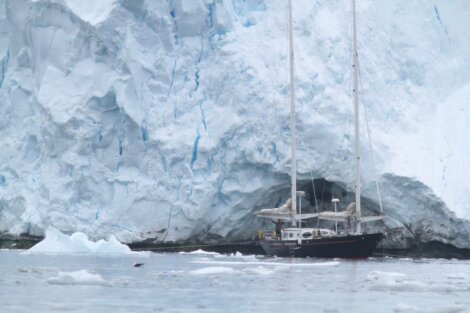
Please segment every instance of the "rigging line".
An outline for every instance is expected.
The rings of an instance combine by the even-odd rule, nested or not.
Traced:
[[[351,148],[351,139],[353,131],[352,115],[352,102],[353,104],[352,95],[353,75],[352,58],[349,58],[349,65],[348,69],[349,77],[348,102],[348,107],[346,113],[346,128],[345,132],[347,137],[347,146]],[[351,38],[352,38],[353,26],[352,19],[350,19],[349,36]],[[350,44],[348,49],[349,55],[353,55],[352,48],[352,44]]]
[[[161,242],[162,243],[164,243],[168,234],[170,226],[172,216],[173,206],[171,206],[169,216],[167,227],[165,234]]]
[[[286,6],[283,10],[284,14],[283,18],[284,24],[279,27],[283,35],[281,37],[282,39],[280,48],[277,52],[281,53],[278,59],[276,52],[276,65],[275,72],[278,77],[271,79],[273,90],[279,90],[282,96],[283,87],[287,89],[289,78],[289,73],[288,68],[289,64],[288,57],[289,53],[288,38],[288,14],[287,3]],[[273,117],[275,112],[279,110],[279,104],[276,100],[274,104]],[[282,108],[287,107],[286,105],[282,105],[281,101]],[[288,97],[286,96],[287,101],[286,102],[288,105]]]
[[[323,186],[321,199],[323,202],[324,198],[324,194],[326,182],[326,179],[323,179]]]
[[[288,2],[286,1],[285,9],[283,10],[284,14],[283,18],[284,24],[284,34],[282,42],[282,46],[284,47],[284,70],[284,81],[282,85],[284,92],[281,91],[281,96],[285,96],[283,98],[284,103],[280,109],[279,107],[280,116],[283,116],[284,109],[290,107],[289,88],[289,63],[289,26],[289,15]],[[288,118],[286,119],[282,119],[279,123],[281,126],[279,130],[279,137],[282,143],[283,141],[284,135],[289,133],[283,132],[283,122],[287,119],[287,126],[289,126]],[[290,144],[286,145],[283,145],[284,151],[286,154],[290,154],[290,149],[289,151]],[[283,103],[282,100],[281,98],[281,103]]]
[[[313,173],[314,172],[310,171],[312,183],[312,187],[314,195],[314,199],[315,203],[316,212],[320,212],[318,210],[318,208],[316,193],[315,186],[314,182]]]
[[[373,169],[376,188],[381,213],[383,213],[383,209],[381,196],[378,176],[377,174],[375,161],[374,152],[372,144],[371,135],[369,124],[368,114],[367,111],[364,99],[364,95],[365,94],[361,93],[361,100],[364,110],[365,114],[366,126],[368,135],[369,149],[371,154],[371,158],[373,165]],[[362,80],[361,78],[360,65],[358,61],[357,63],[358,67],[359,77],[360,90],[363,90]]]
[[[348,77],[348,100],[347,106],[344,113],[344,124],[342,125],[343,131],[343,135],[342,142],[344,145],[343,149],[344,155],[344,162],[347,163],[349,154],[348,149],[352,147],[351,141],[352,133],[354,132],[353,128],[352,119],[353,116],[352,111],[352,96],[353,72],[352,61],[350,57],[347,64],[349,64],[347,73]],[[350,38],[352,38],[353,27],[352,18],[349,27],[349,31],[348,33]],[[349,56],[353,54],[352,49],[352,45],[348,45],[347,51]]]
[[[346,113],[346,123],[345,128],[346,126],[345,132],[347,136],[347,144],[349,148],[351,145],[352,121],[351,123],[352,117],[352,75],[352,71],[353,70],[349,69],[349,78],[348,99],[348,107]]]

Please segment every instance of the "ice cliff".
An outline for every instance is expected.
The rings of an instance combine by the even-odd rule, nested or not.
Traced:
[[[286,1],[270,0],[0,0],[0,232],[42,234],[49,225],[66,232],[81,231],[96,239],[115,235],[124,242],[153,238],[162,241],[250,237],[261,223],[251,212],[282,203],[289,194],[289,154]],[[382,183],[385,213],[391,217],[386,226],[400,235],[390,240],[400,247],[416,241],[439,240],[470,249],[469,179],[470,95],[470,11],[466,0],[371,1],[359,0],[358,5],[359,49],[364,102],[369,116],[378,174]],[[293,14],[296,58],[299,184],[311,189],[311,177],[324,179],[349,194],[354,185],[352,149],[350,15],[350,1],[295,1]],[[377,210],[372,164],[364,125],[362,146],[365,195],[371,210]]]

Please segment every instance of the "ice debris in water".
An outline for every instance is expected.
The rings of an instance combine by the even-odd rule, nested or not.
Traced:
[[[248,255],[250,254],[244,255],[237,251],[236,253],[226,254],[222,254],[216,255],[213,257],[218,258],[226,258],[239,259],[252,260],[256,261],[257,259],[255,255]]]
[[[86,270],[79,270],[81,271],[69,272],[59,272],[57,276],[49,278],[47,281],[49,284],[60,285],[100,285],[104,286],[109,285],[107,281],[103,279],[100,275],[91,273]]]
[[[402,282],[406,280],[407,279],[407,275],[403,273],[394,272],[372,271],[367,275],[367,279],[373,281],[382,282],[385,284],[390,285]]]
[[[445,307],[437,308],[423,309],[419,307],[402,303],[398,303],[394,308],[393,312],[398,313],[454,313],[463,312],[465,309],[462,305],[458,304],[453,304]]]
[[[318,262],[312,263],[291,263],[277,262],[261,261],[255,260],[257,261],[249,260],[232,261],[206,260],[202,260],[201,259],[190,262],[196,264],[214,264],[237,265],[255,265],[259,266],[263,265],[289,268],[296,267],[335,267],[341,263],[337,261]]]
[[[62,233],[58,230],[52,227],[47,227],[45,239],[28,250],[32,252],[49,253],[84,253],[107,254],[129,254],[133,253],[128,246],[121,243],[112,235],[111,235],[109,240],[90,241],[86,235],[80,232],[77,232],[69,236]]]
[[[409,280],[407,275],[403,273],[392,272],[372,271],[367,275],[367,279],[373,282],[371,289],[376,290],[383,290],[406,291],[415,291],[426,290],[427,286],[422,282],[414,281]]]
[[[256,266],[258,267],[246,268],[244,271],[247,273],[253,274],[257,274],[263,276],[265,276],[270,275],[274,273],[274,270],[261,266]]]
[[[462,273],[451,273],[447,275],[446,276],[447,279],[463,280],[470,279],[470,274]]]
[[[231,274],[237,272],[233,268],[227,267],[218,266],[214,267],[207,267],[195,270],[188,272],[192,275],[207,275],[226,274]]]
[[[403,313],[408,312],[406,313],[417,312],[423,312],[423,310],[418,307],[405,304],[401,303],[398,303],[394,308],[394,312],[397,313]]]
[[[464,285],[446,284],[440,284],[426,283],[410,279],[406,274],[402,273],[392,272],[372,271],[367,276],[367,280],[373,282],[369,289],[381,291],[387,290],[396,291],[407,291],[422,292],[435,291],[440,292],[463,291],[469,291],[470,287]]]
[[[199,249],[194,251],[188,252],[179,252],[179,254],[184,254],[201,255],[220,255],[220,254],[216,252],[212,252],[201,250],[203,249]]]

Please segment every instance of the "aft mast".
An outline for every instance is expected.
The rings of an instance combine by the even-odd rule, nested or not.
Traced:
[[[295,97],[294,74],[294,55],[293,42],[292,19],[292,0],[289,0],[288,4],[289,8],[289,53],[290,75],[290,103],[291,107],[290,118],[291,142],[291,198],[292,204],[291,206],[292,214],[296,214],[297,206],[296,173],[296,130],[295,107]],[[292,220],[293,226],[295,226],[295,219]]]
[[[357,41],[356,12],[356,0],[352,0],[353,22],[353,59],[354,79],[353,83],[354,89],[354,101],[355,123],[355,200],[356,212],[358,217],[357,230],[358,233],[361,233],[361,224],[360,220],[361,216],[361,196],[360,198],[361,190],[360,161],[360,142],[359,135],[360,137],[359,118],[359,99],[358,94],[359,90],[358,75],[358,64]]]

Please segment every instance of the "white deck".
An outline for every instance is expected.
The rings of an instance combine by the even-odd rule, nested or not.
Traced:
[[[300,238],[303,240],[318,238],[325,238],[336,237],[337,235],[333,230],[322,228],[286,228],[281,231],[281,240],[296,240]]]

